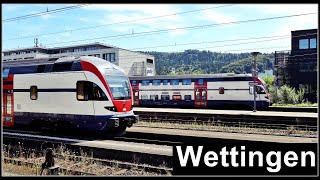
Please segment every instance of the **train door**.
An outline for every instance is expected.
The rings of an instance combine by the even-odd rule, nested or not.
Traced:
[[[207,107],[208,103],[207,102],[207,82],[204,82],[203,79],[199,79],[196,83],[195,81],[194,93],[194,97],[195,107]]]
[[[14,110],[13,85],[13,75],[9,75],[9,70],[8,68],[4,68],[3,73],[3,114],[2,119],[4,127],[5,126],[10,127],[14,126]]]
[[[139,83],[136,83],[136,81],[132,81],[132,85],[133,95],[134,101],[133,99],[134,104],[132,105],[136,106],[139,106]]]

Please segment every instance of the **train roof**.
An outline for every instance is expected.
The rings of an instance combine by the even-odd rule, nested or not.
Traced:
[[[163,79],[182,79],[191,78],[189,79],[196,78],[224,78],[241,77],[252,77],[252,74],[236,74],[222,73],[220,74],[196,74],[178,75],[165,75],[147,76],[139,76],[129,77],[130,80],[146,80]]]

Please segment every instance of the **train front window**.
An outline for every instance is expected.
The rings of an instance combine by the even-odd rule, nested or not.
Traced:
[[[130,86],[129,82],[126,76],[121,70],[114,69],[111,71],[107,71],[105,78],[106,78],[107,82],[112,93],[114,99],[117,100],[126,100],[131,99]]]

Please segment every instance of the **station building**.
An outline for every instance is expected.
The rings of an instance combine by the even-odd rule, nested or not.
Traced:
[[[276,85],[279,86],[283,86],[285,83],[297,89],[301,87],[305,89],[305,99],[311,102],[317,102],[317,83],[318,43],[317,37],[318,33],[318,29],[308,29],[306,30],[291,31],[291,50],[283,51],[276,51],[275,54],[274,72]]]
[[[126,72],[128,76],[151,76],[156,75],[155,68],[155,63],[154,56],[124,49],[113,46],[107,45],[100,43],[93,43],[91,44],[87,44],[72,46],[51,48],[39,47],[36,45],[35,47],[19,49],[8,50],[2,52],[2,61],[15,61],[31,59],[46,58],[57,58],[71,56],[93,56],[101,58],[114,64],[119,66]]]

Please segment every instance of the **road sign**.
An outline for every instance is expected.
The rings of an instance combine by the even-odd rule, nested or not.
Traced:
[[[249,82],[249,84],[250,86],[257,85],[259,84],[256,82]]]

